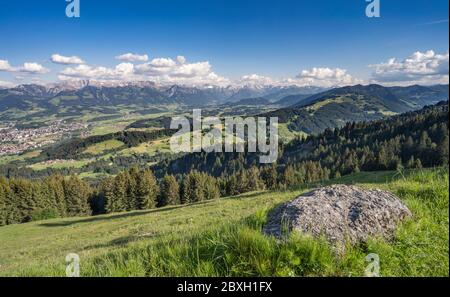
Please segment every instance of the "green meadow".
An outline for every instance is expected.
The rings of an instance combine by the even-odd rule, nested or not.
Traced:
[[[342,183],[359,185],[363,187],[387,189],[397,194],[413,213],[413,218],[402,223],[391,242],[376,237],[358,246],[348,246],[344,254],[336,254],[325,240],[312,238],[307,235],[294,233],[280,241],[264,235],[261,231],[269,211],[278,204],[291,199],[320,184],[314,184],[285,191],[270,191],[256,192],[194,204],[168,207],[145,211],[139,211],[98,216],[57,219],[0,227],[0,276],[65,276],[65,256],[69,253],[77,253],[80,257],[81,276],[363,276],[368,263],[365,258],[370,252],[380,255],[380,276],[449,276],[449,258],[448,169],[433,169],[402,172],[363,172],[327,182],[326,184]]]

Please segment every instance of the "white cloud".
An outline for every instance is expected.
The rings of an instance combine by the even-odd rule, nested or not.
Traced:
[[[57,54],[53,54],[51,57],[51,61],[54,63],[66,65],[73,64],[84,64],[85,62],[80,58],[76,56],[64,56]]]
[[[44,67],[40,64],[33,62],[27,62],[23,64],[23,65],[19,67],[15,67],[11,66],[9,62],[6,60],[0,60],[0,71],[11,72],[19,72],[35,74],[42,74],[50,72],[50,70]]]
[[[345,69],[335,68],[336,69],[315,67],[308,70],[302,70],[295,78],[287,78],[278,80],[273,78],[256,74],[242,76],[239,82],[240,85],[262,85],[289,86],[294,85],[302,87],[304,86],[335,87],[363,83],[363,80],[357,79],[348,74]]]
[[[83,79],[106,80],[132,80],[134,77],[134,65],[130,63],[120,63],[115,68],[99,67],[94,67],[87,65],[79,65],[75,67],[69,67],[60,72],[59,78],[62,80],[67,80],[71,78],[78,79]]]
[[[0,88],[10,88],[14,87],[14,84],[10,82],[6,81],[1,81],[0,79]]]
[[[223,85],[230,84],[229,80],[214,73],[211,65],[208,61],[192,63],[188,63],[184,56],[178,56],[175,61],[170,58],[157,58],[148,63],[142,64],[136,66],[137,73],[155,80],[161,83],[173,83],[199,85],[210,85],[208,84]]]
[[[0,60],[0,71],[12,71],[12,68],[10,64],[7,60]]]
[[[255,74],[251,74],[249,75],[245,75],[241,77],[240,82],[245,85],[269,85],[278,84],[278,82],[275,82],[272,78]]]
[[[173,76],[180,77],[188,78],[199,77],[204,77],[208,76],[211,72],[211,66],[209,62],[199,62],[197,63],[183,64],[179,66],[174,69],[173,74]]]
[[[38,74],[48,73],[50,70],[37,63],[32,62],[27,62],[23,64],[23,66],[18,70],[21,72],[34,73]]]
[[[168,58],[156,58],[148,62],[142,64],[122,63],[112,68],[99,66],[95,67],[88,65],[79,65],[75,67],[68,67],[61,71],[59,75],[59,80],[73,80],[88,79],[93,81],[104,82],[141,81],[151,81],[162,84],[204,85],[230,85],[229,80],[214,73],[209,62],[188,63],[184,57],[178,56],[175,60]]]
[[[117,59],[122,61],[131,62],[145,62],[149,59],[147,54],[142,55],[130,53],[126,53],[115,57]]]
[[[183,56],[179,55],[178,57],[177,55],[177,62],[181,64],[185,64],[186,62],[186,58]]]
[[[388,84],[399,84],[403,85],[414,84],[429,84],[448,83],[449,79],[449,52],[441,54],[436,54],[432,49],[425,52],[416,52],[410,56],[400,61],[395,58],[391,58],[386,62],[369,66],[375,69],[372,75],[373,81]]]
[[[158,68],[167,68],[174,67],[176,64],[176,62],[169,58],[155,58],[149,63],[147,64],[151,67]]]
[[[362,80],[354,78],[354,77],[347,73],[347,70],[339,68],[335,68],[333,69],[325,67],[315,67],[308,70],[302,70],[296,78],[297,84],[302,85],[328,87],[343,86],[348,85],[357,84],[362,82]]]

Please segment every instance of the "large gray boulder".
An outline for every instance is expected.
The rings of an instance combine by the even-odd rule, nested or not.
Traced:
[[[286,231],[296,230],[315,237],[324,236],[336,246],[343,247],[346,242],[353,244],[366,241],[371,236],[382,236],[389,239],[393,234],[399,221],[412,216],[408,208],[392,193],[380,190],[370,190],[348,185],[335,185],[317,189],[302,195],[293,200],[278,207],[269,214],[268,221],[264,228],[264,233],[281,238]]]

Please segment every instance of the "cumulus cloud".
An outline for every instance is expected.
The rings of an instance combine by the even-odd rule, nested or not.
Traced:
[[[148,60],[149,59],[147,54],[142,55],[131,53],[127,53],[125,54],[119,55],[115,57],[117,59],[122,61],[131,62],[147,62]]]
[[[335,68],[333,69],[325,67],[315,67],[308,70],[302,70],[297,76],[294,80],[300,85],[311,86],[329,87],[350,85],[355,84],[361,83],[362,80],[355,78],[346,72],[347,70],[339,68]]]
[[[205,77],[209,75],[212,71],[211,70],[211,66],[209,62],[197,62],[199,63],[183,64],[176,68],[173,72],[173,76],[178,77],[190,78],[195,77]]]
[[[51,56],[51,60],[53,63],[66,65],[75,64],[84,64],[85,62],[80,58],[76,56],[63,56],[59,54],[54,54]]]
[[[170,58],[156,58],[147,63],[141,64],[136,66],[136,72],[141,75],[157,80],[159,82],[189,84],[198,85],[217,84],[217,85],[230,84],[229,80],[214,73],[211,64],[207,61],[192,63],[188,63],[185,57],[181,56],[177,56],[176,61]]]
[[[12,67],[8,61],[6,60],[0,60],[0,71],[12,71]]]
[[[302,70],[296,77],[280,79],[279,80],[269,77],[256,74],[246,75],[241,78],[239,83],[242,85],[257,85],[288,86],[295,85],[301,87],[306,86],[331,87],[335,87],[362,83],[364,81],[353,77],[344,69],[337,68],[333,69],[329,68],[320,68],[316,67],[308,70]]]
[[[67,80],[71,78],[78,79],[92,79],[101,81],[104,80],[132,80],[134,72],[134,65],[130,63],[121,63],[113,68],[101,67],[103,66],[95,67],[87,65],[79,65],[75,67],[69,67],[60,72],[59,79],[63,80]]]
[[[256,74],[249,74],[251,75],[246,75],[242,76],[240,80],[242,84],[249,85],[267,85],[278,84],[273,79],[269,77],[263,76]]]
[[[449,79],[449,52],[438,54],[431,50],[424,52],[416,52],[410,56],[402,60],[394,58],[389,59],[387,62],[373,65],[368,65],[374,69],[372,76],[374,82],[389,84],[400,84],[404,85],[411,84],[429,84],[448,83]]]
[[[209,62],[188,63],[183,56],[178,56],[175,60],[171,58],[156,58],[148,62],[140,64],[122,63],[112,68],[99,66],[95,67],[88,65],[79,65],[75,67],[69,67],[61,71],[59,75],[60,80],[71,80],[87,79],[102,82],[139,81],[149,80],[157,83],[166,84],[204,85],[226,85],[231,84],[229,80],[214,73]]]
[[[20,72],[35,73],[43,74],[44,73],[48,73],[50,70],[37,63],[32,62],[34,63],[26,62],[28,63],[24,63],[22,67],[20,68],[19,69]]]
[[[155,58],[157,59],[153,59],[149,64],[154,67],[159,68],[167,68],[176,66],[176,62],[169,58]]]
[[[9,62],[6,60],[0,60],[0,71],[11,72],[19,72],[35,74],[42,74],[50,72],[51,71],[40,64],[33,62],[25,62],[22,66],[16,67],[11,66]]]

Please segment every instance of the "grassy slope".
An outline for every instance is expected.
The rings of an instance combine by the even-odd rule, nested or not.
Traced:
[[[96,155],[100,155],[104,153],[106,151],[119,148],[125,145],[123,142],[115,139],[110,139],[112,140],[109,140],[97,143],[86,148],[84,152],[83,153],[87,154]]]
[[[265,219],[267,211],[276,204],[293,198],[305,190],[300,189],[291,191],[251,193],[235,197],[185,206],[84,218],[59,219],[0,227],[0,275],[64,275],[65,268],[64,257],[69,252],[79,253],[81,260],[81,274],[86,275],[151,275],[203,276],[212,275],[240,276],[253,275],[325,275],[362,276],[367,264],[363,257],[372,252],[380,254],[381,274],[387,276],[445,275],[449,275],[448,258],[448,170],[425,170],[405,176],[394,172],[361,173],[333,181],[333,183],[357,183],[363,186],[390,189],[400,196],[414,214],[414,218],[401,226],[394,241],[389,243],[375,239],[360,247],[349,248],[345,255],[336,256],[324,241],[294,235],[280,243],[261,234],[260,229]]]

